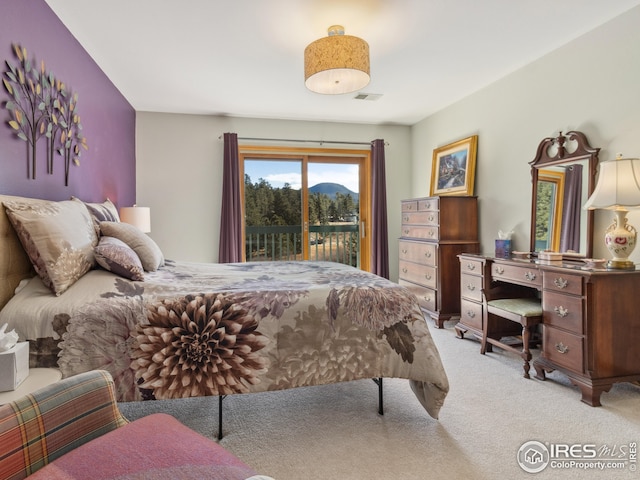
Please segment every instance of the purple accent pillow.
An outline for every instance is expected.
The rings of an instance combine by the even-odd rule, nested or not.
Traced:
[[[102,203],[91,203],[85,202],[76,197],[72,196],[71,200],[83,203],[86,207],[92,217],[98,237],[100,234],[99,224],[103,221],[107,221],[120,222],[119,214],[116,206],[108,198]]]
[[[103,236],[94,250],[94,255],[97,263],[106,270],[128,279],[136,281],[144,281],[144,272],[142,264],[137,254],[124,242],[116,238],[107,236]]]
[[[101,203],[89,203],[85,202],[85,204],[89,210],[92,215],[98,223],[102,221],[112,221],[119,222],[120,220],[118,212],[116,206],[108,199]]]

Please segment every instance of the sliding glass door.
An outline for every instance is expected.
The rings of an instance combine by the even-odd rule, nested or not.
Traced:
[[[298,160],[274,159],[265,160],[257,159],[244,159],[244,213],[245,253],[247,261],[302,260],[304,242],[303,217],[302,162]]]
[[[369,268],[368,256],[369,246],[367,233],[369,204],[368,171],[368,155],[331,155],[259,154],[242,153],[241,166],[244,177],[244,219],[245,253],[247,261],[298,260],[319,260],[339,262],[365,269]]]

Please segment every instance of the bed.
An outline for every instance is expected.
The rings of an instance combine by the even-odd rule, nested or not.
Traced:
[[[30,343],[30,367],[59,367],[65,377],[95,369],[108,370],[114,378],[119,402],[252,393],[370,378],[407,378],[415,395],[430,416],[437,418],[449,388],[446,374],[416,298],[403,287],[375,275],[341,264],[326,262],[269,262],[226,264],[191,263],[166,260],[152,240],[140,239],[147,251],[130,238],[118,237],[119,219],[99,214],[106,205],[37,200],[0,195],[4,207],[0,213],[0,321]],[[98,253],[101,245],[114,235],[141,261],[126,271],[116,269],[126,262],[106,263]],[[61,214],[47,225],[57,232],[35,231],[27,222],[48,215],[62,204],[74,212],[67,218]],[[53,263],[45,257],[52,254],[37,239],[44,236],[60,258],[66,254],[63,272],[41,274]],[[78,238],[67,238],[73,214],[81,219],[79,229],[91,241],[80,248]],[[81,264],[80,275],[68,273]],[[83,251],[82,258],[68,253]]]

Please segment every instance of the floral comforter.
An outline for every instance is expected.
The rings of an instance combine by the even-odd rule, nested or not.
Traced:
[[[6,322],[20,334],[21,340],[30,340],[31,366],[58,366],[66,377],[95,368],[109,371],[116,382],[118,401],[129,401],[258,392],[378,377],[407,378],[423,407],[436,419],[448,391],[447,377],[416,298],[403,287],[375,275],[334,262],[278,262],[227,264],[205,264],[170,261],[155,273],[147,273],[143,282],[132,282],[102,270],[92,270],[58,298],[52,295],[36,276],[0,311],[0,325]]]

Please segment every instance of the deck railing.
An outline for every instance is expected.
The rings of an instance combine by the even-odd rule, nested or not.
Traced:
[[[270,261],[303,260],[302,247],[302,226],[296,226],[249,226],[245,228],[246,242],[246,261]],[[332,261],[358,267],[360,266],[359,224],[347,223],[343,224],[317,225],[309,226],[309,260],[317,260]]]

